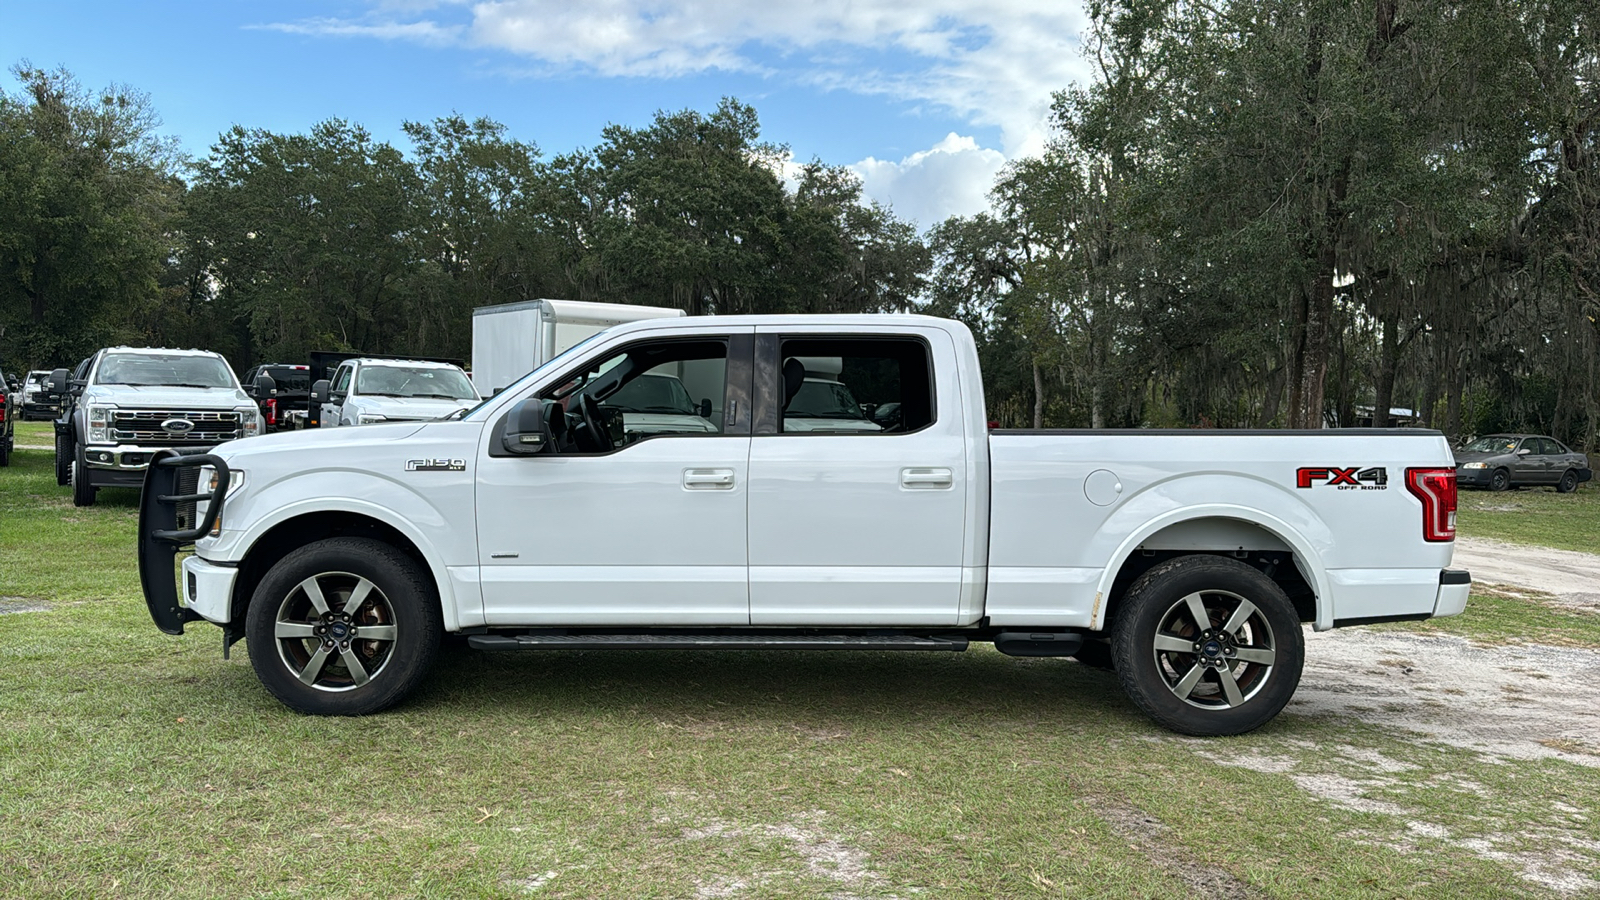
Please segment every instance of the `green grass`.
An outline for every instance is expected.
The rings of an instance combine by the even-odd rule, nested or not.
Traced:
[[[1462,615],[1421,621],[1371,626],[1379,630],[1460,636],[1482,644],[1505,644],[1526,643],[1573,647],[1600,648],[1600,610],[1565,606],[1536,593],[1510,593],[1478,586],[1472,592],[1466,612]]]
[[[1499,540],[1516,543],[1600,554],[1600,488],[1592,481],[1571,494],[1559,494],[1548,488],[1532,488],[1498,493],[1479,490],[1463,490],[1459,492],[1458,527],[1461,535]]]
[[[223,662],[218,630],[201,624],[179,639],[155,631],[135,584],[133,495],[103,490],[99,506],[77,511],[54,481],[48,451],[23,451],[0,477],[0,595],[49,607],[0,615],[0,897],[823,897],[1170,897],[1196,894],[1195,878],[1270,897],[1503,897],[1547,894],[1506,863],[1473,854],[1462,841],[1514,835],[1517,852],[1571,854],[1570,840],[1600,842],[1600,821],[1557,821],[1548,798],[1600,810],[1600,771],[1560,761],[1511,764],[1348,720],[1286,713],[1259,733],[1204,742],[1168,735],[1140,716],[1109,675],[1062,660],[1015,660],[984,649],[963,654],[574,652],[496,654],[449,650],[417,697],[391,713],[362,719],[309,719],[282,708],[259,687],[242,650]],[[1310,796],[1294,778],[1331,778],[1405,814],[1364,811]],[[1373,758],[1393,761],[1396,772],[1374,774]]]

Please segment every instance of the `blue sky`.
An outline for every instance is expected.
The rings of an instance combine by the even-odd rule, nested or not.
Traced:
[[[403,144],[399,123],[457,113],[503,121],[514,136],[554,153],[595,145],[605,124],[647,125],[656,110],[712,109],[722,96],[735,96],[758,109],[765,139],[789,145],[797,159],[849,165],[863,178],[867,194],[923,226],[984,208],[984,195],[1004,161],[1038,151],[1047,137],[1050,95],[1088,72],[1076,49],[1084,21],[1080,0],[764,0],[566,0],[232,0],[141,2],[122,0],[0,0],[0,61],[69,69],[88,88],[119,82],[147,92],[171,133],[194,155],[203,155],[218,133],[234,124],[297,133],[330,116],[358,122],[380,137]]]

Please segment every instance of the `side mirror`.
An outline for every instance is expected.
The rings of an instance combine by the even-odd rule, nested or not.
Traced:
[[[52,371],[47,381],[47,385],[49,393],[56,396],[67,395],[69,388],[69,371],[63,367]]]
[[[517,455],[533,455],[545,452],[547,448],[554,452],[557,427],[564,431],[565,418],[558,405],[553,402],[531,397],[517,404],[510,413],[502,440],[502,447],[506,452]]]
[[[253,396],[260,401],[276,396],[277,390],[275,379],[265,372],[258,374],[253,385]]]
[[[1517,451],[1518,456],[1523,456],[1531,454],[1532,450],[1529,448],[1522,448]]]
[[[311,388],[311,400],[315,403],[321,404],[329,402],[330,388],[330,381],[323,379],[315,382]]]
[[[709,398],[705,398],[698,403],[697,413],[699,417],[709,419],[712,414],[712,402]]]

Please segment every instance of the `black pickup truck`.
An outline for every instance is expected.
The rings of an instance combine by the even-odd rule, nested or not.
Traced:
[[[270,363],[251,367],[241,378],[245,391],[255,400],[263,415],[267,432],[276,432],[305,426],[305,417],[310,395],[312,369],[309,365]],[[260,375],[268,375],[273,381],[275,389],[270,396],[261,396],[258,381]]]

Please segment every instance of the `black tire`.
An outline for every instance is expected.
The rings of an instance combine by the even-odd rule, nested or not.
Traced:
[[[246,618],[246,640],[253,667],[263,686],[286,706],[307,714],[356,716],[378,712],[403,700],[424,679],[438,652],[443,628],[439,604],[431,581],[415,561],[386,543],[364,538],[329,538],[295,550],[273,566],[255,589]],[[345,606],[354,596],[358,608],[351,613]],[[384,637],[362,638],[363,632]]]
[[[58,433],[55,438],[55,462],[57,482],[58,486],[66,486],[70,484],[71,462],[73,447],[73,442],[69,436]]]
[[[1110,645],[1106,640],[1091,639],[1085,640],[1073,657],[1080,663],[1090,667],[1107,671],[1112,671],[1115,667]]]
[[[1133,702],[1156,722],[1173,731],[1198,736],[1238,735],[1259,728],[1277,715],[1291,699],[1299,683],[1304,661],[1304,640],[1297,612],[1281,588],[1259,571],[1235,560],[1217,556],[1195,555],[1175,558],[1146,572],[1129,589],[1118,609],[1110,645],[1118,678]],[[1194,612],[1196,601],[1206,616],[1203,626]]]
[[[97,489],[91,485],[84,452],[81,446],[75,447],[70,478],[72,489],[72,496],[74,507],[89,507],[95,504]]]
[[[1490,478],[1489,485],[1489,490],[1499,492],[1504,491],[1511,487],[1511,480],[1509,472],[1505,468],[1495,469]]]
[[[1562,476],[1556,487],[1557,493],[1572,493],[1577,489],[1579,482],[1578,473],[1574,470],[1569,469]]]
[[[13,447],[10,439],[0,439],[0,467],[8,467]]]

